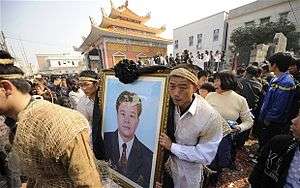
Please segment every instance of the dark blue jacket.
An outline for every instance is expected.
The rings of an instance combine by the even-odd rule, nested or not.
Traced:
[[[293,78],[287,71],[280,76],[272,79],[270,83],[268,91],[265,96],[262,108],[261,107],[260,118],[261,120],[271,122],[275,122],[279,124],[284,124],[289,122],[291,117],[291,111],[295,101],[296,88],[294,79]]]

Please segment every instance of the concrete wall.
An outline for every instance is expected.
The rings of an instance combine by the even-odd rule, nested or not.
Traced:
[[[215,51],[217,50],[222,51],[225,47],[226,29],[226,25],[225,21],[227,18],[227,12],[222,12],[217,14],[216,14],[196,21],[185,25],[181,27],[174,29],[173,34],[173,51],[174,55],[177,53],[182,53],[186,49],[194,54],[198,51],[202,52],[206,50],[211,50]],[[213,41],[213,33],[215,29],[219,29],[219,36],[217,41]],[[197,47],[197,34],[202,34],[202,45]],[[190,35],[194,37],[194,41],[192,46],[189,45],[189,39]],[[175,48],[175,41],[178,40],[178,49]]]

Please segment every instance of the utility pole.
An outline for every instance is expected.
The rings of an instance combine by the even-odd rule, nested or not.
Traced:
[[[8,52],[7,44],[6,43],[6,39],[3,31],[1,31],[0,36],[0,49],[3,50],[7,51]]]

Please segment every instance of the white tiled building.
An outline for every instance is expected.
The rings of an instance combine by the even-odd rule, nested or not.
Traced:
[[[233,9],[229,11],[227,23],[228,23],[227,48],[231,45],[230,42],[230,37],[233,31],[237,28],[241,26],[245,26],[255,24],[263,24],[269,22],[277,22],[281,18],[286,18],[292,22],[296,25],[296,31],[300,32],[300,0],[259,0],[252,3]]]
[[[173,54],[182,53],[186,49],[194,54],[198,51],[203,52],[206,50],[210,51],[211,50],[215,52],[216,50],[221,51],[225,49],[226,35],[227,26],[225,21],[227,18],[228,13],[224,11],[185,25],[174,29],[173,32]]]
[[[68,54],[38,54],[36,55],[39,66],[39,71],[40,73],[51,74],[70,74],[79,73],[83,70],[85,69],[85,65],[84,65],[81,57]]]

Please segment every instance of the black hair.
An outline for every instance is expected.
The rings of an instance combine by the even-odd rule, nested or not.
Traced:
[[[260,64],[257,62],[252,62],[251,64],[254,66],[258,66]]]
[[[197,76],[199,80],[202,76],[208,77],[209,75],[209,74],[206,70],[203,70],[199,71]]]
[[[237,88],[237,82],[235,77],[232,73],[226,72],[221,72],[219,73],[215,73],[214,76],[214,80],[219,79],[220,79],[221,85],[221,89],[226,91],[230,90],[234,90],[234,92]]]
[[[241,74],[245,73],[246,70],[244,69],[246,68],[240,67],[238,68],[237,69],[237,75],[243,75]]]
[[[262,70],[267,71],[265,72],[269,72],[269,62],[267,61],[263,61],[265,62],[262,62],[261,66],[260,66]]]
[[[59,75],[51,75],[51,78],[50,79],[53,84],[54,80],[61,79],[61,76]]]
[[[253,65],[251,65],[246,68],[246,73],[252,76],[256,76],[258,73],[258,67]]]
[[[24,73],[21,69],[17,67],[12,64],[0,64],[0,78],[2,74],[3,75],[8,75],[15,74],[24,75]],[[31,87],[29,83],[24,79],[8,79],[21,93],[26,94],[24,93],[28,93],[31,91]],[[3,50],[0,50],[0,59],[9,59],[13,60],[13,59],[9,53]]]
[[[205,83],[199,88],[202,89],[207,90],[209,92],[215,92],[215,88],[213,84],[209,82]]]
[[[286,53],[279,52],[275,54],[270,57],[269,58],[268,60],[271,64],[271,66],[275,64],[278,68],[280,72],[286,72],[288,70],[289,66],[294,60],[294,59],[290,54]]]
[[[89,70],[84,70],[86,71],[82,71],[79,75],[79,77],[86,77],[93,78],[97,80],[99,79],[98,74],[96,72]]]
[[[296,65],[298,70],[300,70],[300,59],[295,59],[290,63],[290,67],[292,65]]]

